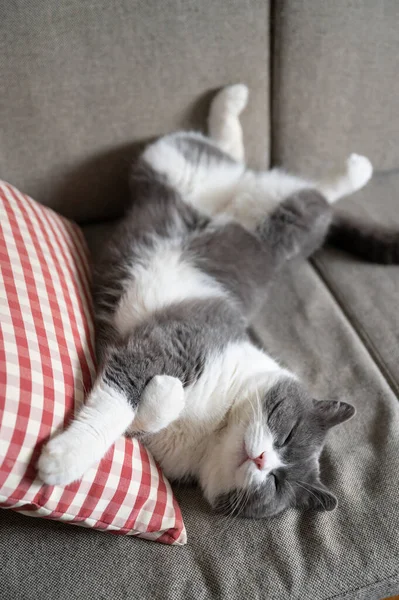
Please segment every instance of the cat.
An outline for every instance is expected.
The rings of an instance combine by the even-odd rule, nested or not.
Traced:
[[[97,322],[98,378],[81,411],[64,432],[55,436],[43,449],[38,464],[39,477],[48,484],[64,485],[80,478],[86,470],[99,461],[121,434],[139,436],[171,480],[196,479],[210,505],[219,512],[255,518],[271,517],[292,506],[330,511],[338,504],[335,496],[320,480],[319,458],[328,430],[352,417],[356,410],[347,402],[315,400],[296,376],[252,342],[247,331],[252,317],[263,303],[268,286],[283,265],[296,256],[308,257],[322,245],[331,231],[337,240],[349,232],[342,224],[338,227],[331,206],[336,200],[365,186],[372,174],[372,165],[365,156],[350,155],[343,173],[320,183],[308,181],[276,169],[260,173],[245,167],[242,129],[239,118],[247,103],[248,89],[242,83],[222,89],[212,101],[208,122],[209,136],[191,132],[171,133],[149,145],[132,168],[130,180],[132,205],[98,262],[94,275],[94,298]],[[364,242],[364,234],[355,227],[352,237]],[[380,259],[387,249],[381,241]],[[367,233],[372,242],[379,234]],[[364,243],[359,252],[366,252]]]

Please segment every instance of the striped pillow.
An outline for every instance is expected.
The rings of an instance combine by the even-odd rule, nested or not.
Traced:
[[[132,535],[169,544],[185,544],[186,534],[180,511],[168,482],[145,448],[136,440],[121,438],[97,467],[92,468],[81,481],[63,487],[45,485],[36,476],[35,466],[43,444],[54,431],[65,426],[91,386],[95,377],[94,334],[89,282],[88,252],[81,232],[77,226],[18,192],[14,187],[0,181],[0,414],[0,507],[13,509],[28,515],[54,519],[119,534]]]

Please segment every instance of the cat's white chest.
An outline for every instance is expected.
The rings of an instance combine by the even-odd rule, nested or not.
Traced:
[[[185,406],[179,418],[159,432],[148,437],[145,442],[147,446],[161,465],[168,477],[175,478],[181,478],[188,475],[196,475],[209,440],[222,421],[232,401],[231,397],[233,380],[232,371],[236,369],[237,358],[240,353],[239,344],[231,344],[228,350],[215,356],[209,356],[201,376],[196,382],[185,389]]]

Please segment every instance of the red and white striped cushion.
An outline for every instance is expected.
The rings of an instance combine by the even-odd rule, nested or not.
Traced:
[[[59,520],[120,534],[132,535],[169,544],[185,544],[186,534],[180,511],[169,484],[145,448],[136,440],[120,438],[98,467],[92,468],[81,481],[64,487],[44,485],[36,476],[35,466],[42,445],[54,431],[65,426],[89,390],[95,377],[94,334],[89,282],[88,253],[82,233],[77,226],[40,205],[4,182],[0,182],[0,264],[1,268],[0,297],[0,507],[13,509],[25,514]]]

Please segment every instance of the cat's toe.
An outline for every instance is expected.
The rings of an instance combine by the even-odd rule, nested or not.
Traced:
[[[142,431],[150,433],[154,433],[165,428],[172,422],[178,418],[184,407],[185,399],[183,386],[180,380],[174,377],[163,375],[159,375],[152,378],[145,388],[137,414],[133,424],[133,428]]]
[[[41,455],[37,464],[38,474],[41,480],[48,485],[66,485],[82,477],[85,469],[82,470],[82,458],[81,453],[78,448],[72,444],[65,434],[61,434],[50,441],[43,449]]]
[[[352,153],[349,157],[347,161],[347,165],[348,175],[349,176],[354,190],[358,190],[362,188],[370,179],[373,173],[373,169],[371,161],[366,157],[358,154]]]
[[[245,84],[240,83],[225,87],[218,95],[219,101],[225,105],[226,110],[231,113],[237,116],[240,115],[246,106],[248,101],[249,91],[248,87]]]

